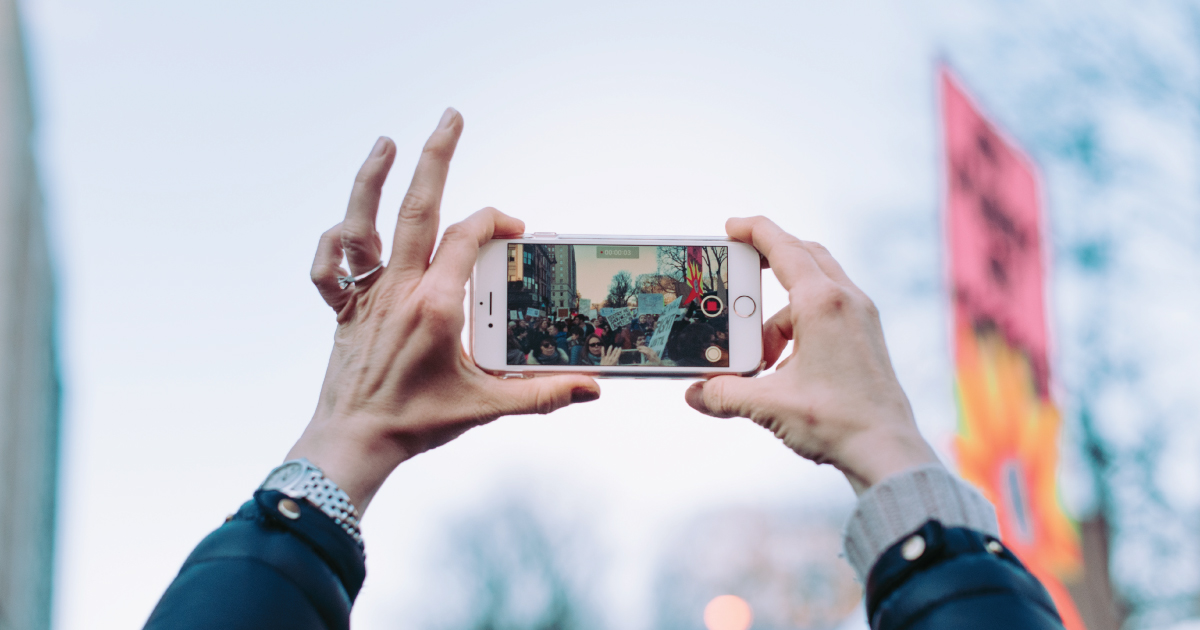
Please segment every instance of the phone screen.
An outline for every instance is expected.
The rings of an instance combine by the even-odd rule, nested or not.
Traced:
[[[522,244],[509,243],[507,255],[508,364],[601,366],[610,365],[657,367],[729,367],[728,275],[728,246]]]

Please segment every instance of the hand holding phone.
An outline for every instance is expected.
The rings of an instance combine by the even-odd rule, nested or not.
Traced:
[[[794,352],[781,362],[774,373],[757,379],[721,376],[693,384],[686,393],[687,402],[700,412],[719,417],[744,416],[767,428],[797,453],[818,463],[829,463],[840,469],[859,493],[890,475],[914,466],[938,462],[937,456],[918,431],[910,405],[893,371],[875,305],[849,278],[827,250],[819,244],[798,240],[766,218],[730,219],[725,227],[732,238],[751,243],[764,255],[789,296],[790,303],[768,320],[764,327],[765,362],[769,367],[779,358],[789,341],[795,340]]]
[[[396,224],[394,246],[385,268],[379,266],[384,257],[375,223],[382,187],[395,157],[395,145],[381,137],[356,176],[344,220],[322,234],[311,273],[312,281],[336,315],[334,345],[314,416],[287,459],[307,458],[350,495],[353,504],[364,513],[373,495],[396,466],[414,455],[446,443],[467,430],[506,414],[547,413],[569,404],[599,398],[599,386],[587,376],[563,375],[529,381],[503,381],[481,371],[464,353],[461,340],[465,289],[479,246],[496,234],[520,235],[524,224],[489,207],[446,229],[435,253],[440,200],[463,121],[456,111],[448,109],[422,152]],[[344,253],[350,270],[340,267]],[[338,280],[352,275],[352,283]]]

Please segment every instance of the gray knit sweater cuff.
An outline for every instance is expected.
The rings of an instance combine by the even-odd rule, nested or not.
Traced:
[[[935,519],[950,527],[965,527],[999,538],[999,532],[995,509],[980,493],[939,464],[928,464],[895,474],[870,488],[860,498],[843,534],[845,556],[863,583],[874,564],[884,552],[907,534],[917,529],[930,519]]]

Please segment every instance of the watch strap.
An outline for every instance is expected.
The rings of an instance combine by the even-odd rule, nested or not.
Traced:
[[[303,499],[317,508],[337,524],[362,548],[363,544],[359,523],[360,517],[358,510],[352,503],[348,494],[334,482],[326,477],[320,468],[303,457],[296,460],[289,460],[276,469],[296,464],[303,466],[302,473],[280,487],[269,487],[265,481],[260,490],[277,490],[294,499]]]

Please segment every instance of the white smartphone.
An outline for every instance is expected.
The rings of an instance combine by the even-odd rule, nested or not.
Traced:
[[[724,238],[570,235],[541,232],[517,238],[491,240],[481,248],[471,281],[470,347],[475,362],[487,372],[508,377],[524,377],[547,373],[581,373],[604,376],[693,378],[720,374],[755,375],[762,367],[761,259],[754,247]]]

